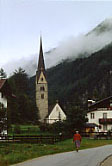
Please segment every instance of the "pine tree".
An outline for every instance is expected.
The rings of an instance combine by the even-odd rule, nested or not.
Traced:
[[[3,68],[1,68],[0,71],[0,78],[2,78],[2,79],[7,77],[7,76]]]
[[[16,69],[15,71],[11,77],[9,79],[9,83],[13,93],[14,94],[16,95],[16,99],[10,99],[9,106],[9,114],[8,114],[10,117],[10,123],[17,123],[21,124],[28,123],[36,123],[38,119],[38,111],[36,107],[35,103],[32,99],[28,94],[30,90],[28,83],[29,83],[29,79],[25,71],[25,70],[20,67],[17,71]]]

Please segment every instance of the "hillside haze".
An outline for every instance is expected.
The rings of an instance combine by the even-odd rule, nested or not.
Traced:
[[[70,103],[75,104],[79,102],[86,103],[88,99],[92,99],[97,100],[101,99],[110,95],[112,95],[112,84],[111,86],[112,79],[112,75],[110,74],[112,69],[112,35],[112,19],[106,19],[105,21],[100,24],[90,32],[84,36],[85,40],[89,42],[85,42],[85,50],[80,48],[79,52],[71,51],[69,53],[69,48],[67,54],[69,54],[69,58],[68,59],[65,55],[66,58],[64,59],[58,64],[51,68],[47,69],[47,75],[49,91],[49,103],[51,104],[55,103],[57,99],[66,105],[66,103]],[[35,79],[36,78],[32,76],[31,81],[34,86],[32,88],[31,86],[32,92],[32,96],[35,97],[35,85],[33,83]],[[49,56],[51,53],[53,56],[53,52],[58,52],[56,51],[60,48],[56,48],[48,52]],[[86,47],[87,43],[89,43],[89,47],[88,48]],[[63,55],[66,52],[64,51]],[[74,45],[74,43],[71,44]]]
[[[101,99],[110,95],[112,95],[111,85],[112,77],[111,73],[110,75],[112,68],[112,43],[104,48],[88,57],[82,58],[77,58],[76,60],[72,61],[68,61],[66,60],[55,66],[47,70],[47,75],[49,91],[49,102],[50,104],[55,103],[57,99],[66,105],[66,103],[76,103],[81,102],[85,103],[87,100],[91,98],[97,100]],[[35,77],[31,77],[31,85],[33,84],[34,85],[33,87],[31,86],[32,89],[32,96],[34,96],[35,87],[34,83],[35,81]]]
[[[105,20],[96,27],[91,31],[88,33],[84,35],[83,34],[79,35],[76,37],[72,36],[63,41],[60,42],[56,48],[50,50],[44,54],[46,66],[46,68],[50,68],[58,64],[62,61],[68,59],[70,60],[68,61],[73,61],[77,58],[82,57],[87,57],[96,52],[100,50],[107,45],[112,41],[112,18]],[[20,66],[20,63],[23,69],[25,69],[29,76],[35,75],[36,68],[37,68],[38,55],[39,49],[36,54],[30,55],[29,58],[26,58],[18,60],[14,62],[11,62],[7,64],[4,66],[3,67],[8,75]],[[44,37],[43,39],[43,52],[44,50],[44,45],[46,45],[46,43],[44,43]]]
[[[105,20],[92,30],[88,33],[85,35],[80,35],[76,37],[73,37],[73,36],[66,40],[61,42],[58,47],[50,51],[46,54],[45,53],[46,63],[47,68],[48,68],[55,65],[59,63],[63,60],[67,59],[71,60],[71,61],[76,59],[77,58],[81,57],[81,58],[90,56],[91,54],[100,50],[111,42],[112,42],[112,18],[110,18]]]

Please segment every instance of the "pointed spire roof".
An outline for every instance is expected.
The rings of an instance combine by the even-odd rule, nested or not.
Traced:
[[[45,71],[45,67],[43,55],[42,41],[42,37],[40,37],[40,50],[39,54],[38,67],[38,71],[43,71],[41,70]]]
[[[41,73],[42,71],[46,79],[45,67],[43,53],[42,42],[42,38],[40,35],[40,47],[39,58],[38,62],[37,75],[37,81],[38,81]]]

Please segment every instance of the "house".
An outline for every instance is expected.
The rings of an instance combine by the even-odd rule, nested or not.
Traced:
[[[1,107],[5,108],[6,110],[6,114],[4,118],[2,120],[1,118],[0,124],[4,124],[3,123],[4,120],[6,123],[7,119],[7,113],[8,101],[8,97],[11,96],[12,98],[12,95],[10,87],[7,81],[7,79],[0,79],[0,99]],[[8,135],[7,134],[7,128],[6,124],[2,125],[0,125],[0,134]],[[4,126],[4,129],[3,127]]]
[[[106,132],[109,130],[112,130],[112,96],[105,98],[102,100],[95,102],[94,102],[90,105],[88,107],[88,112],[87,114],[88,122],[87,124],[89,125],[94,124],[93,131],[97,131],[95,132],[99,131]]]
[[[46,122],[49,124],[53,124],[55,122],[66,120],[66,115],[64,111],[62,109],[58,102],[57,102],[53,108],[53,110],[52,108],[46,119]]]
[[[6,83],[6,79],[0,79],[0,103],[2,103],[6,109],[7,107],[7,99],[5,93],[5,88],[4,87]]]

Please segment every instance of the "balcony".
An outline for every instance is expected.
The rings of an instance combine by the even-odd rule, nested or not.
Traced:
[[[100,120],[99,118],[99,123],[102,124],[112,124],[112,118],[101,118]]]

